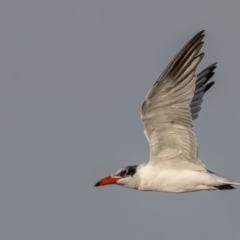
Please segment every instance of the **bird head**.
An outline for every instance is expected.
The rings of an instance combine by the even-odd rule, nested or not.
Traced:
[[[115,184],[128,187],[129,183],[134,181],[132,181],[137,169],[137,165],[133,166],[130,166],[124,167],[120,169],[119,169],[113,174],[105,177],[100,180],[94,185],[95,187],[100,186],[108,185],[111,184]]]

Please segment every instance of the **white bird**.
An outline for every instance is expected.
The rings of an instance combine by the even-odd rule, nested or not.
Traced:
[[[141,118],[144,126],[144,132],[149,143],[150,153],[149,162],[134,166],[129,166],[119,169],[113,174],[102,179],[95,184],[95,186],[101,186],[109,184],[114,184],[138,190],[180,193],[197,191],[201,190],[234,189],[233,185],[239,183],[220,176],[208,170],[198,157],[198,152],[197,143],[193,127],[193,121],[198,117],[205,92],[215,83],[213,82],[207,83],[214,74],[216,63],[209,66],[197,75],[195,75],[195,70],[205,54],[199,52],[203,46],[204,30],[197,34],[182,48],[165,69],[148,93],[142,106]]]

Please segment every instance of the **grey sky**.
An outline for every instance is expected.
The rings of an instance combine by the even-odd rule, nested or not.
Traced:
[[[106,0],[98,1],[70,0],[66,1],[2,0],[0,4],[0,144],[0,238],[6,240],[43,240],[98,239],[109,240],[136,239],[140,240],[151,239],[195,239],[238,240],[240,235],[240,212],[239,208],[240,190],[190,193],[181,195],[164,193],[140,192],[115,186],[93,188],[93,184],[102,177],[111,173],[122,166],[146,162],[148,158],[148,146],[140,119],[140,108],[146,94],[164,68],[181,47],[195,34],[202,29],[206,30],[205,44],[203,50],[206,54],[198,71],[218,60],[218,65],[214,79],[216,83],[206,95],[203,107],[195,126],[202,161],[212,170],[227,177],[240,180],[239,138],[240,132],[239,95],[240,81],[239,77],[240,29],[239,1],[196,0],[126,1]]]

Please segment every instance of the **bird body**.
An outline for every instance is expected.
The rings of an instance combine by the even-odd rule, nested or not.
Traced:
[[[119,169],[113,174],[102,179],[95,184],[95,186],[101,186],[111,184],[115,184],[134,189],[146,191],[157,191],[179,193],[190,192],[202,190],[230,189],[234,189],[233,185],[239,183],[220,176],[208,170],[198,157],[198,150],[196,138],[193,127],[193,122],[198,116],[201,109],[204,94],[211,88],[214,82],[208,82],[213,77],[216,66],[215,62],[196,75],[195,70],[205,54],[199,52],[203,46],[204,30],[197,34],[182,48],[165,69],[148,93],[142,106],[141,118],[144,128],[144,133],[149,143],[150,155],[149,162],[134,166],[129,166]]]
[[[175,193],[192,192],[202,190],[217,190],[219,186],[235,184],[230,180],[217,175],[209,171],[199,171],[188,169],[168,169],[154,166],[154,165],[144,163],[137,166],[136,174],[132,178],[130,182],[128,178],[123,178],[118,180],[118,185],[138,190],[145,191],[152,191],[171,192]]]

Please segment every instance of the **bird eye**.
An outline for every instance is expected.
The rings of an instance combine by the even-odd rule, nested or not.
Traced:
[[[125,169],[121,170],[121,171],[119,175],[121,176],[125,176],[127,174],[127,170]]]

